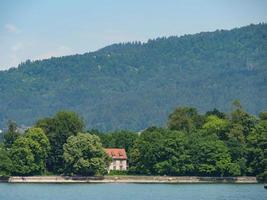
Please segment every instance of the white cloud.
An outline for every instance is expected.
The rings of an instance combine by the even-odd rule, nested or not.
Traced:
[[[20,29],[19,29],[13,24],[5,24],[5,28],[7,32],[8,31],[10,33],[20,33],[21,32]]]

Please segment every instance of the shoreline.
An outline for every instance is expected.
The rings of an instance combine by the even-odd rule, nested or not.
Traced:
[[[12,176],[5,179],[0,179],[0,182],[5,183],[75,183],[123,183],[158,184],[186,184],[209,183],[207,184],[219,183],[242,184],[254,184],[258,183],[256,177],[252,176],[227,177],[210,177],[188,176],[104,176],[100,177],[94,176],[89,177],[81,176]]]

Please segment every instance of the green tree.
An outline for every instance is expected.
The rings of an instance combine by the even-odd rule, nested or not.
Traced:
[[[209,111],[206,112],[205,116],[207,117],[211,115],[214,115],[221,119],[226,119],[227,117],[225,113],[218,110],[219,109],[214,108],[213,110]]]
[[[247,139],[248,162],[248,170],[250,174],[255,175],[263,174],[267,174],[267,120],[261,120],[259,124],[255,127],[248,136]]]
[[[18,137],[20,138],[16,139],[12,146],[10,150],[10,155],[12,159],[12,161],[13,169],[12,174],[17,175],[30,175],[43,174],[45,171],[45,163],[47,156],[49,148],[49,143],[48,139],[41,128],[32,128],[28,130],[28,132],[22,137]]]
[[[142,132],[136,141],[133,148],[132,148],[129,156],[130,160],[130,172],[139,174],[156,175],[183,175],[190,174],[193,170],[193,166],[190,158],[188,144],[187,139],[187,135],[183,132],[179,131],[175,131],[161,128],[151,127]]]
[[[89,133],[94,134],[100,137],[102,145],[106,148],[125,148],[126,152],[129,153],[134,144],[134,143],[138,137],[138,134],[135,133],[130,131],[122,130],[121,131],[117,131],[108,133],[103,133],[92,131],[91,133],[89,130]]]
[[[162,139],[162,145],[160,151],[159,161],[155,165],[156,173],[162,175],[185,175],[189,174],[193,171],[193,167],[189,153],[188,143],[187,138],[185,133],[176,131],[173,131],[169,133]]]
[[[225,142],[225,143],[227,146],[233,162],[239,165],[240,170],[241,174],[241,175],[245,175],[247,172],[247,164],[246,166],[247,160],[247,153],[246,144],[239,141],[238,139],[234,137],[229,137]]]
[[[46,160],[50,151],[51,148],[48,137],[45,135],[44,131],[40,128],[31,128],[26,131],[25,136],[26,138],[38,143],[40,147],[38,150],[34,151],[35,156],[35,160],[40,161],[39,165],[40,165],[44,166],[42,167],[43,169],[41,170],[44,170],[46,165]]]
[[[0,176],[9,176],[11,174],[12,170],[13,167],[12,162],[8,154],[8,153],[4,147],[0,145]]]
[[[50,118],[45,118],[40,120],[36,123],[36,127],[38,127],[42,128],[45,132],[48,138],[51,145],[51,150],[49,154],[49,156],[47,160],[47,166],[49,171],[53,171],[55,173],[62,173],[64,168],[63,155],[63,146],[66,142],[69,136],[77,135],[78,132],[82,132],[84,128],[84,123],[83,121],[76,113],[68,111],[59,111],[54,117]]]
[[[6,133],[4,135],[4,143],[6,148],[10,148],[14,142],[20,135],[17,130],[17,126],[15,122],[13,121],[8,121],[8,129]]]
[[[103,175],[107,173],[107,168],[109,165],[110,159],[104,150],[98,136],[82,133],[78,133],[78,135],[69,137],[66,144],[64,144],[64,156],[63,154],[65,165],[65,174],[86,175],[84,176],[91,175]]]
[[[260,120],[267,120],[267,112],[260,112],[259,115]]]
[[[24,137],[20,137],[14,142],[10,151],[10,154],[12,158],[13,171],[12,172],[13,175],[32,175],[37,174],[40,170],[35,161],[33,149],[35,150],[40,148],[39,144],[38,143]]]
[[[250,114],[244,111],[242,106],[239,101],[237,101],[237,100],[233,102],[233,106],[235,107],[234,111],[231,114],[231,123],[233,126],[237,124],[241,125],[243,128],[243,134],[246,138],[249,133],[254,128],[257,123],[257,120],[255,116],[249,115]]]
[[[225,136],[227,128],[228,128],[228,121],[226,119],[222,119],[214,115],[209,115],[206,120],[205,124],[203,125],[203,129],[204,129],[210,134],[215,134],[221,139],[223,139],[227,136]]]
[[[129,169],[132,173],[143,174],[147,174],[149,175],[156,174],[157,170],[155,166],[159,161],[161,154],[162,144],[163,146],[162,139],[167,132],[165,129],[157,128],[151,128],[153,129],[148,129],[141,133],[130,152],[130,158],[129,163],[130,161],[130,169]]]
[[[197,175],[222,176],[227,175],[240,175],[240,170],[239,166],[231,161],[231,157],[228,151],[228,149],[224,142],[218,139],[217,136],[212,135],[210,136],[206,136],[195,134],[191,136],[190,152],[195,169],[196,176]]]
[[[174,112],[169,115],[168,124],[168,128],[172,130],[178,130],[190,132],[196,128],[198,128],[202,126],[203,122],[203,117],[199,115],[196,109],[195,108],[187,107],[177,107]]]

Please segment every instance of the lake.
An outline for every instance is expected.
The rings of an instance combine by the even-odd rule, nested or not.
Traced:
[[[262,184],[118,184],[51,184],[20,184],[0,183],[0,200],[77,200],[130,200],[161,200],[165,199],[169,200],[171,199],[180,200],[191,200],[193,199],[202,200],[267,200],[267,191]]]

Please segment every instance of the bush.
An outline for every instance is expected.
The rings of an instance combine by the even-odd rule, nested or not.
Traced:
[[[264,171],[264,172],[258,175],[257,174],[257,178],[258,182],[267,183],[267,171]]]

